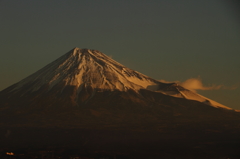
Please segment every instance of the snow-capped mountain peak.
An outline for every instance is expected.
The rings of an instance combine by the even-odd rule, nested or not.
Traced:
[[[142,74],[132,70],[124,66],[102,53],[96,50],[82,49],[78,48],[74,48],[74,49],[38,71],[32,75],[19,82],[14,90],[16,90],[29,83],[32,83],[31,91],[35,91],[39,89],[43,85],[48,85],[50,89],[56,85],[60,83],[65,85],[69,85],[79,87],[88,87],[100,89],[116,90],[125,91],[131,89],[136,91],[140,89],[146,88],[150,85],[156,85],[156,81]]]
[[[74,97],[76,101],[80,93],[83,89],[90,88],[91,90],[104,91],[106,90],[111,91],[125,91],[131,90],[139,94],[139,90],[144,89],[164,94],[170,96],[179,98],[183,98],[191,100],[195,100],[217,108],[232,109],[225,106],[189,90],[175,83],[163,83],[149,77],[138,72],[128,68],[102,53],[96,50],[85,49],[81,49],[76,47],[56,60],[41,69],[28,77],[17,83],[8,90],[13,93],[16,92],[21,91],[21,96],[30,92],[36,92],[44,89],[44,93],[46,93],[57,87],[57,89],[61,91],[65,89],[65,87],[74,87],[74,90],[76,90]]]

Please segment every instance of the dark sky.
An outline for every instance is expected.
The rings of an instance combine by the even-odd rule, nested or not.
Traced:
[[[178,81],[183,82],[191,78],[195,78],[202,79],[203,87],[213,87],[219,90],[200,90],[199,93],[225,105],[236,109],[240,109],[240,85],[240,10],[238,1],[223,0],[128,0],[30,0],[0,0],[0,51],[1,55],[0,62],[0,90],[1,90],[22,79],[41,68],[75,47],[83,48],[96,49],[110,56],[115,60],[130,68],[156,79],[170,81]]]

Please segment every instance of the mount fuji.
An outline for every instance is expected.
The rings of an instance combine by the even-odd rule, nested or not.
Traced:
[[[64,55],[30,76],[3,91],[4,93],[11,94],[22,94],[19,96],[24,96],[25,94],[34,93],[41,91],[41,93],[47,93],[57,88],[61,92],[68,87],[73,87],[75,91],[70,94],[75,102],[75,104],[79,104],[78,98],[80,93],[85,89],[91,89],[92,91],[91,97],[93,97],[95,92],[112,91],[121,91],[126,92],[131,90],[139,94],[139,90],[148,90],[170,96],[175,97],[198,101],[217,108],[227,109],[231,110],[231,108],[225,106],[189,90],[175,83],[163,83],[151,78],[136,71],[130,69],[115,61],[101,52],[94,50],[74,48],[74,49]],[[90,96],[89,98],[85,100],[90,100]]]
[[[190,134],[194,131],[198,135],[203,136],[211,129],[212,132],[223,132],[222,124],[228,125],[226,130],[232,130],[238,127],[235,123],[238,123],[240,116],[239,112],[187,89],[176,83],[164,83],[128,68],[102,53],[96,50],[74,48],[48,65],[17,83],[5,89],[0,92],[0,124],[2,128],[0,132],[3,137],[0,146],[12,145],[19,146],[23,143],[30,146],[33,142],[43,145],[47,143],[51,145],[58,143],[65,137],[64,144],[78,142],[83,147],[87,145],[92,151],[110,149],[105,143],[120,143],[121,147],[130,140],[136,145],[140,141],[145,143],[145,144],[153,140],[160,140],[159,133],[168,138],[186,138],[186,134]],[[6,131],[17,132],[12,138],[7,135]],[[102,148],[92,146],[95,144],[102,145]],[[79,131],[85,137],[79,138]],[[59,129],[64,130],[60,134]],[[5,143],[11,138],[11,142]],[[34,137],[29,139],[29,135]],[[133,134],[138,133],[137,137]]]

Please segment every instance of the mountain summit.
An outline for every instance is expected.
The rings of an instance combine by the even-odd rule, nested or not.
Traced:
[[[126,91],[129,89],[135,90],[144,89],[150,85],[154,85],[158,82],[142,74],[132,70],[124,66],[102,53],[96,50],[74,48],[74,49],[64,55],[58,59],[32,75],[18,83],[15,89],[16,90],[21,88],[25,85],[29,83],[33,83],[33,84],[28,91],[36,91],[42,87],[43,85],[47,85],[50,91],[55,85],[62,84],[64,88],[64,86],[73,86],[77,87],[79,93],[83,87],[91,87],[92,89],[107,90],[113,90]]]

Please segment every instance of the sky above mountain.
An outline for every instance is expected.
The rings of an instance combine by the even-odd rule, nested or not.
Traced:
[[[240,92],[240,44],[240,14],[239,10],[240,6],[238,1],[209,0],[193,0],[189,1],[185,0],[180,1],[174,0],[170,1],[160,0],[133,0],[129,1],[111,0],[105,0],[101,1],[93,0],[71,0],[67,1],[59,0],[48,1],[44,0],[38,1],[24,0],[20,1],[14,0],[10,1],[4,0],[0,0],[0,24],[1,33],[0,40],[1,44],[0,49],[1,54],[0,63],[0,90],[3,89],[33,73],[75,47],[94,49],[99,50],[125,66],[144,74],[155,79],[169,81],[176,81],[203,95],[220,103],[235,109],[240,109],[240,100],[239,96]]]

